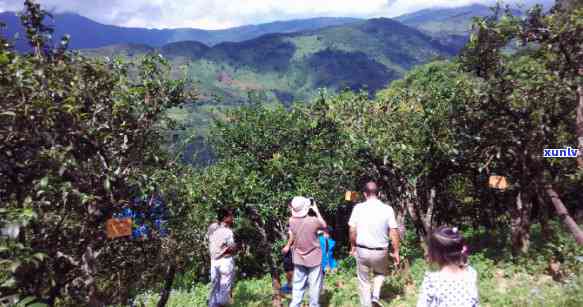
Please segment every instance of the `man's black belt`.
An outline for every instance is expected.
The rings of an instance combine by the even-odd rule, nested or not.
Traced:
[[[359,248],[361,248],[371,250],[376,250],[378,251],[387,250],[387,248],[380,247],[374,248],[361,245],[357,245],[359,244],[355,245]]]

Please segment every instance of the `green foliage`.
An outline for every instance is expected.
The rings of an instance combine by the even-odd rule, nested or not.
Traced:
[[[472,135],[480,141],[475,144],[475,151],[480,160],[489,162],[481,164],[479,170],[508,176],[513,185],[506,195],[514,197],[517,202],[510,209],[512,240],[515,255],[528,251],[529,219],[535,207],[543,214],[547,210],[544,203],[549,201],[542,187],[553,183],[557,189],[569,189],[579,184],[572,181],[576,173],[576,159],[545,159],[541,154],[544,148],[555,148],[576,145],[578,133],[572,124],[576,118],[578,73],[572,63],[573,59],[580,57],[582,43],[580,33],[582,29],[581,10],[565,11],[557,10],[545,15],[540,7],[534,7],[524,19],[517,18],[507,9],[489,18],[480,18],[476,20],[471,40],[460,57],[462,67],[476,76],[484,84],[482,97],[468,109],[466,115],[476,125]]]
[[[436,177],[440,176],[432,172],[431,167],[438,168],[443,163],[448,163],[447,167],[455,166],[460,158],[461,145],[460,130],[466,129],[466,121],[458,116],[464,111],[466,103],[472,100],[473,90],[476,86],[466,76],[457,72],[457,68],[454,64],[446,63],[431,63],[412,71],[402,80],[395,82],[386,90],[378,94],[378,109],[385,108],[382,113],[376,114],[372,120],[377,120],[370,126],[392,130],[399,133],[386,134],[379,137],[381,143],[376,145],[386,151],[379,154],[389,156],[395,168],[402,172],[407,179],[415,181],[419,178],[430,174]]]
[[[414,225],[408,218],[405,222],[405,233],[400,242],[400,247],[399,251],[401,257],[410,261],[417,259],[423,259],[424,255],[424,251],[420,246],[422,240],[421,239],[416,232]]]
[[[226,119],[218,121],[211,132],[214,137],[210,140],[217,156],[217,163],[205,169],[195,180],[194,185],[202,188],[194,196],[194,201],[212,212],[216,208],[228,206],[236,209],[239,217],[236,222],[239,239],[245,246],[240,260],[245,264],[244,272],[252,274],[274,269],[280,257],[280,249],[286,236],[287,219],[289,215],[288,203],[294,195],[302,195],[314,197],[326,214],[333,214],[342,203],[343,192],[354,184],[349,178],[354,167],[350,160],[344,159],[345,154],[339,145],[342,141],[334,124],[325,117],[325,105],[316,104],[309,108],[302,106],[294,106],[290,111],[278,105],[271,108],[255,103],[226,114]]]
[[[338,192],[355,187],[366,178],[377,179],[388,202],[395,207],[400,221],[407,221],[403,251],[413,265],[411,271],[415,282],[419,282],[425,269],[418,246],[425,234],[438,224],[453,224],[468,232],[470,245],[476,253],[470,259],[486,282],[482,287],[489,292],[506,270],[518,274],[517,281],[527,288],[533,285],[529,275],[540,274],[555,255],[567,256],[560,260],[569,274],[576,272],[571,261],[579,251],[572,239],[548,236],[553,231],[549,218],[548,199],[540,188],[547,182],[560,183],[561,188],[575,192],[574,161],[543,160],[540,154],[545,147],[574,142],[575,99],[570,69],[555,63],[556,52],[531,44],[510,48],[541,13],[535,10],[524,20],[512,16],[512,11],[498,9],[493,17],[476,20],[474,36],[457,62],[438,61],[416,68],[371,99],[367,93],[343,92],[334,96],[324,95],[312,105],[268,108],[256,102],[268,100],[267,96],[251,95],[249,105],[227,114],[214,128],[212,141],[219,162],[205,170],[195,183],[208,189],[196,197],[198,202],[220,206],[233,206],[239,211],[241,242],[254,242],[254,250],[246,248],[241,259],[246,269],[253,267],[253,273],[273,272],[285,231],[286,203],[294,194],[306,194],[323,200],[328,215],[341,207]],[[501,174],[509,178],[511,185],[507,191],[496,191],[487,186],[488,175]],[[488,299],[495,305],[524,303],[515,297],[522,290],[516,289],[508,296]],[[325,50],[320,40],[302,40],[302,48]],[[570,32],[554,28],[569,45],[575,41]],[[360,29],[369,32],[381,31],[380,20]],[[260,269],[248,262],[250,257],[267,264]],[[526,254],[531,242],[533,252],[545,250],[537,256]],[[532,226],[536,221],[546,230],[537,233]],[[395,289],[402,288],[406,281],[398,281],[390,286]],[[349,268],[352,264],[350,260],[341,261],[341,268]],[[539,244],[541,237],[553,244]],[[396,296],[403,292],[390,290]],[[492,297],[500,296],[497,289]]]
[[[330,111],[328,116],[337,122],[342,131],[350,141],[346,146],[347,152],[356,151],[364,166],[361,170],[371,177],[379,180],[386,195],[401,217],[409,213],[416,228],[428,232],[431,226],[436,201],[427,196],[431,190],[438,189],[438,197],[444,197],[443,201],[451,201],[462,202],[466,194],[460,200],[445,196],[449,181],[455,179],[453,175],[463,173],[467,165],[465,151],[468,147],[467,130],[471,123],[459,114],[464,113],[468,103],[474,100],[479,86],[473,79],[460,71],[456,63],[436,62],[415,69],[406,75],[404,79],[393,82],[389,88],[378,93],[376,100],[370,101],[366,96],[347,93],[329,99]],[[447,208],[439,207],[444,209],[435,213],[444,215],[444,220],[449,220]]]
[[[0,225],[13,235],[0,238],[0,286],[2,293],[51,305],[124,304],[137,293],[148,306],[153,304],[166,268],[177,267],[176,292],[169,305],[204,305],[209,286],[201,284],[209,272],[205,233],[218,208],[229,207],[236,209],[235,234],[243,249],[237,259],[239,277],[254,277],[237,284],[234,301],[243,306],[268,304],[271,298],[269,272],[274,279],[279,274],[280,250],[286,236],[289,200],[295,195],[313,196],[332,226],[345,226],[349,208],[342,198],[346,190],[356,190],[367,179],[379,180],[384,198],[396,209],[398,221],[406,226],[403,241],[404,275],[389,278],[382,298],[395,304],[414,305],[414,294],[429,266],[422,259],[423,236],[440,224],[456,225],[467,234],[472,253],[470,262],[480,273],[480,291],[485,305],[578,305],[581,301],[581,247],[559,229],[551,217],[543,187],[553,183],[570,209],[576,209],[581,181],[573,160],[541,159],[542,148],[562,146],[576,142],[576,88],[580,80],[581,32],[581,10],[544,12],[534,8],[524,20],[498,8],[494,16],[475,20],[473,37],[458,60],[433,62],[416,68],[371,99],[371,92],[342,92],[331,97],[324,92],[310,105],[289,104],[299,94],[310,98],[316,86],[360,88],[360,81],[346,78],[394,78],[407,68],[448,51],[427,42],[424,35],[384,19],[290,36],[274,35],[241,44],[228,44],[208,49],[198,47],[186,62],[183,55],[172,60],[192,63],[189,69],[208,90],[203,99],[209,102],[222,95],[225,103],[215,111],[205,106],[180,107],[191,99],[185,79],[175,79],[179,71],[160,55],[144,55],[136,65],[118,60],[97,61],[66,51],[67,38],[56,49],[46,44],[51,30],[40,23],[46,13],[29,0],[22,22],[28,26],[33,54],[16,54],[3,40],[0,49],[0,87],[2,91],[0,120]],[[169,238],[155,232],[149,240],[105,239],[104,221],[130,204],[132,197],[160,195],[168,205]],[[190,111],[202,110],[215,117],[208,135],[216,163],[194,170],[178,164],[181,145],[167,143],[196,136],[200,118],[189,118]],[[358,303],[353,258],[341,259],[338,272],[329,275],[325,303],[346,307]],[[512,185],[506,191],[495,191],[486,186],[490,174],[506,175]],[[550,265],[561,264],[552,277],[563,281],[561,285],[540,274]],[[175,121],[189,121],[187,129],[180,129]],[[276,101],[291,96],[286,107]],[[382,87],[382,80],[376,80],[372,90]],[[354,64],[363,64],[367,69],[355,69]],[[351,74],[338,71],[350,66]],[[391,49],[397,40],[403,44]]]
[[[186,256],[180,244],[189,244],[186,236],[182,235],[185,219],[175,219],[186,213],[189,192],[186,185],[190,171],[175,164],[165,152],[166,130],[174,125],[166,116],[166,111],[190,99],[183,80],[168,79],[169,65],[163,58],[153,55],[144,57],[137,65],[117,61],[99,62],[65,50],[67,39],[56,49],[47,44],[51,29],[42,24],[47,14],[33,1],[25,1],[27,9],[21,16],[33,49],[33,54],[19,54],[5,45],[0,46],[0,103],[2,111],[0,125],[0,201],[2,205],[0,220],[2,227],[12,226],[20,231],[13,237],[1,237],[0,242],[2,295],[32,296],[49,305],[71,305],[125,302],[133,287],[143,288],[160,280],[160,274],[166,266]],[[131,198],[156,193],[164,197],[168,210],[168,227],[173,236],[162,239],[155,231],[151,240],[135,241],[124,239],[108,240],[105,235],[105,221],[130,203]],[[145,212],[149,208],[142,207],[135,210]]]

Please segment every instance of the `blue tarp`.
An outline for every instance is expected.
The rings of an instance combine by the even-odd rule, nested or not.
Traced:
[[[336,242],[330,237],[326,238],[324,235],[320,235],[319,237],[321,249],[322,249],[322,269],[325,270],[328,268],[331,270],[335,269],[337,266],[336,260],[334,258],[333,253]]]
[[[132,239],[147,238],[151,235],[152,228],[156,231],[160,237],[167,236],[168,232],[167,229],[166,208],[162,199],[158,197],[151,198],[149,197],[137,197],[132,200],[131,207],[124,208],[121,213],[114,214],[114,218],[131,218],[133,223],[132,235]]]

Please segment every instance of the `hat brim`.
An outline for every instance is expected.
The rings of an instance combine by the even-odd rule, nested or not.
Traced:
[[[293,217],[297,217],[299,218],[304,217],[308,214],[309,208],[306,207],[299,211],[292,210],[292,215]]]

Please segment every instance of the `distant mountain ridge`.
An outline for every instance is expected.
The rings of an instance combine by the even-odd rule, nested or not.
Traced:
[[[98,48],[111,45],[126,44],[142,44],[154,47],[159,47],[170,43],[182,41],[198,41],[208,46],[212,46],[224,42],[239,42],[256,38],[266,34],[279,33],[290,33],[321,29],[326,27],[343,25],[361,21],[363,19],[344,17],[325,17],[280,21],[255,25],[247,25],[221,30],[206,30],[191,28],[165,29],[155,29],[122,27],[103,24],[74,13],[60,13],[54,15],[55,32],[54,36],[56,40],[66,34],[70,34],[74,38],[71,42],[70,47],[76,49]],[[488,6],[476,4],[452,8],[435,8],[425,9],[393,18],[408,26],[418,29],[439,39],[442,43],[459,47],[463,42],[468,33],[473,17],[491,15],[491,10]],[[15,34],[24,35],[19,19],[14,12],[0,12],[0,22],[6,23],[6,28],[0,31],[6,38],[12,38]],[[536,3],[541,3],[548,9],[555,0],[525,0],[523,9],[529,7]],[[25,51],[28,47],[22,39],[16,42],[16,48]],[[516,12],[521,13],[517,8]]]
[[[429,9],[402,16],[395,19],[381,18],[366,20],[350,18],[319,18],[285,21],[220,30],[180,29],[158,30],[154,29],[128,28],[104,25],[75,14],[55,14],[55,38],[67,32],[72,36],[71,47],[92,56],[115,56],[132,57],[151,52],[157,52],[169,58],[175,69],[188,64],[191,78],[196,80],[207,97],[222,96],[222,103],[235,104],[245,100],[249,91],[263,91],[273,99],[288,103],[294,100],[306,100],[313,96],[318,88],[338,89],[345,88],[356,90],[366,88],[372,93],[385,86],[392,80],[400,77],[413,66],[425,63],[436,57],[446,58],[455,55],[467,40],[467,33],[472,17],[485,16],[492,12],[488,7],[479,4],[449,9]],[[18,30],[19,18],[13,13],[0,13],[0,20],[4,21],[13,32]]]
[[[472,4],[453,8],[439,7],[424,9],[411,13],[402,15],[394,18],[396,20],[414,28],[418,29],[435,37],[456,36],[468,36],[474,17],[485,17],[493,14],[492,6],[496,4],[496,0],[491,0],[488,5],[478,4]],[[522,15],[529,9],[538,4],[543,6],[544,11],[550,9],[554,4],[555,0],[524,0],[509,4],[513,14],[518,16]]]
[[[406,14],[395,18],[399,22],[426,32],[432,34],[463,35],[467,35],[471,29],[471,22],[474,17],[483,17],[493,14],[490,7],[478,4],[474,4],[455,8],[438,8],[424,9],[410,14]]]
[[[250,91],[258,91],[266,94],[266,100],[279,101],[287,104],[297,100],[306,101],[314,97],[320,87],[336,91],[345,88],[354,90],[367,89],[371,94],[388,85],[390,81],[400,77],[413,66],[425,63],[437,57],[446,58],[454,55],[458,50],[449,46],[445,46],[430,36],[415,29],[388,18],[378,18],[341,25],[290,33],[275,33],[240,42],[224,42],[210,47],[195,41],[184,41],[167,44],[160,47],[152,47],[144,45],[123,44],[94,49],[82,50],[85,54],[96,57],[110,56],[119,56],[134,57],[154,50],[169,59],[175,68],[188,64],[190,77],[196,82],[204,97],[220,97],[220,103],[227,105],[238,104],[245,101]]]
[[[484,17],[491,16],[494,12],[491,7],[479,4],[473,4],[469,5],[452,8],[430,8],[399,16],[394,19],[406,25],[417,29],[429,35],[438,40],[444,45],[450,46],[456,49],[461,49],[468,41],[473,21],[475,17]],[[514,6],[510,6],[514,15],[520,16],[524,13]],[[540,0],[548,7],[549,0]]]
[[[248,25],[221,30],[206,30],[190,28],[168,29],[154,29],[122,27],[102,24],[77,14],[70,13],[54,14],[54,21],[55,31],[54,35],[55,39],[59,39],[67,33],[73,37],[70,47],[76,49],[96,48],[118,44],[142,44],[157,47],[173,42],[184,41],[198,41],[210,46],[223,42],[237,42],[252,39],[269,33],[288,33],[322,28],[356,22],[360,20],[355,18],[344,18],[324,17],[298,20],[280,21],[256,25]],[[6,28],[0,31],[5,37],[10,38],[17,34],[24,36],[19,17],[13,12],[2,12],[0,16],[0,22],[6,23]],[[17,50],[25,50],[28,46],[21,40],[16,43]]]

